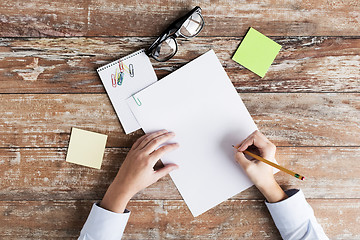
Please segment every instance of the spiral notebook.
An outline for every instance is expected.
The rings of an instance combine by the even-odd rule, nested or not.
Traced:
[[[108,95],[118,117],[126,134],[130,133],[140,128],[139,124],[129,108],[125,100],[146,87],[157,81],[157,77],[151,64],[150,60],[143,49],[122,58],[108,64],[97,69],[97,71]]]

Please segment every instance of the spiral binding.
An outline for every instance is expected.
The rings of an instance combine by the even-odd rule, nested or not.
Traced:
[[[117,60],[106,65],[97,69],[97,72],[99,72],[113,66],[118,64],[120,60],[121,61],[124,61],[137,55],[141,53],[145,52],[145,49],[141,49],[141,50],[135,52],[129,55]]]

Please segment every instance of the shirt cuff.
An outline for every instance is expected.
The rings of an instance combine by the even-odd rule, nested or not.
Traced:
[[[288,198],[282,201],[274,203],[270,203],[265,201],[265,203],[276,225],[280,232],[285,231],[289,229],[295,229],[297,228],[306,221],[314,214],[312,209],[310,205],[308,204],[302,191],[297,189],[291,189],[284,192],[288,195]]]
[[[89,215],[84,225],[80,235],[79,239],[113,240],[117,240],[121,239],[124,230],[130,215],[130,210],[125,209],[124,213],[118,213],[112,212],[103,208],[102,208],[95,203],[93,205]]]

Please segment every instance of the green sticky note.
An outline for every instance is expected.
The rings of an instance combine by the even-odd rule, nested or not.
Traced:
[[[72,128],[72,129],[66,160],[66,162],[69,162],[93,168],[100,169],[102,162],[106,143],[107,139],[107,135],[101,134],[80,129],[76,128]]]
[[[264,35],[254,29],[254,28],[250,28],[240,45],[236,51],[232,59],[258,75],[263,78],[281,48],[281,45],[280,45]]]

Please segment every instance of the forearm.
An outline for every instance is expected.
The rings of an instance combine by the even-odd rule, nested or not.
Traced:
[[[270,179],[266,184],[261,185],[257,185],[257,187],[261,193],[262,193],[269,203],[273,203],[281,201],[289,197],[287,195],[274,179]]]
[[[109,187],[100,203],[100,207],[116,213],[122,213],[125,211],[126,207],[132,196],[126,192],[114,181]]]

